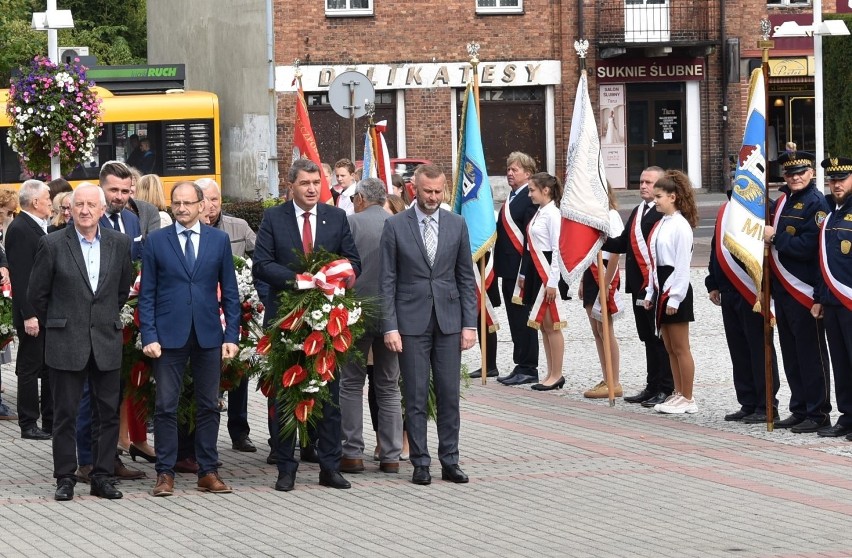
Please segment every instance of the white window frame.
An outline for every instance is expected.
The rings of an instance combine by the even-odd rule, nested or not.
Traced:
[[[368,8],[351,8],[351,0],[345,0],[347,7],[342,9],[331,9],[328,4],[328,0],[325,0],[325,15],[328,17],[345,17],[368,16],[374,15],[374,4],[373,0],[367,0],[368,4]]]
[[[767,0],[767,5],[770,6],[796,7],[807,7],[812,5],[812,1],[808,0],[804,2],[792,0]]]
[[[497,6],[480,6],[480,0],[476,0],[476,13],[481,14],[523,14],[523,0],[517,0],[517,6],[507,5],[501,5],[508,0],[496,0]]]

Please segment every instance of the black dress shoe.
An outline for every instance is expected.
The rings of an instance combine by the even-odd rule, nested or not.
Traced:
[[[252,453],[257,451],[257,449],[248,436],[239,439],[232,442],[232,449],[241,452],[245,452]]]
[[[39,428],[34,426],[26,429],[22,431],[21,438],[31,440],[50,440],[52,437],[52,435],[44,431]]]
[[[512,377],[508,378],[500,383],[504,385],[520,385],[538,382],[538,377],[524,374],[517,374]]]
[[[663,403],[670,394],[663,392],[658,392],[647,399],[641,402],[642,407],[649,408],[653,408],[655,405]]]
[[[541,391],[546,391],[562,389],[565,383],[565,378],[563,377],[554,383],[550,385],[548,385],[541,383],[534,384],[531,388],[532,390]]]
[[[337,489],[347,489],[351,488],[351,484],[337,471],[321,470],[319,476],[319,485],[325,486]]]
[[[273,450],[271,450],[266,459],[267,464],[273,465],[277,464],[277,457],[275,454]]]
[[[495,368],[493,369],[489,369],[486,373],[486,377],[499,377],[499,370]],[[481,374],[482,372],[481,368],[469,373],[469,378],[481,378]]]
[[[276,491],[283,491],[285,492],[294,490],[295,474],[293,473],[279,472],[277,480],[274,487]]]
[[[509,380],[513,378],[518,374],[517,370],[515,370],[508,375],[504,377],[498,377],[497,380],[500,383],[504,383]]]
[[[641,403],[646,400],[654,396],[655,394],[654,392],[650,391],[647,388],[632,396],[627,396],[623,397],[623,401],[630,403]]]
[[[747,417],[755,413],[747,411],[743,408],[742,408],[737,411],[732,413],[726,414],[723,419],[730,422],[741,421]]]
[[[315,447],[309,443],[309,445],[300,447],[300,460],[304,462],[315,463],[319,462]]]
[[[791,415],[785,419],[777,421],[775,424],[775,428],[791,428],[803,422],[804,418],[799,417],[795,415]]]
[[[106,478],[102,478],[94,477],[91,481],[90,495],[108,499],[121,499],[123,496],[122,492],[116,489],[111,481]]]
[[[819,423],[811,419],[806,419],[797,425],[790,428],[790,432],[798,434],[805,433],[813,433],[817,432],[822,428],[831,426],[830,422]]]
[[[832,426],[828,426],[821,428],[817,431],[818,436],[823,437],[841,437],[846,435],[852,433],[852,427],[843,425],[838,423]]]
[[[54,496],[56,501],[69,501],[73,499],[75,482],[74,479],[68,478],[60,478],[57,482],[57,488]]]
[[[746,424],[762,424],[767,422],[767,414],[761,411],[753,413],[743,418],[742,422]],[[778,423],[778,415],[777,410],[773,412],[773,421],[776,426]]]
[[[412,477],[412,483],[419,485],[427,485],[431,484],[431,477],[428,466],[415,466],[414,471]]]
[[[455,465],[447,466],[442,466],[442,474],[441,476],[442,480],[446,480],[455,483],[468,483],[470,478],[460,469],[459,465]]]

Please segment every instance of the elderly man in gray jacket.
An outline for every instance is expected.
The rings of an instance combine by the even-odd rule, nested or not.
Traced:
[[[400,369],[397,355],[385,346],[379,320],[375,320],[369,327],[368,331],[355,344],[365,357],[372,348],[373,372],[370,380],[375,391],[378,408],[377,435],[380,447],[380,471],[387,473],[398,473],[402,439],[402,423],[399,381]],[[383,208],[387,193],[387,186],[378,178],[367,178],[357,184],[353,198],[355,213],[348,217],[349,223],[361,261],[362,269],[355,288],[359,295],[374,298],[378,296],[381,255],[380,244],[385,222],[391,215]],[[342,418],[343,452],[341,471],[351,473],[363,472],[364,468],[362,455],[364,450],[363,431],[363,391],[367,370],[363,364],[353,362],[346,365],[341,373],[340,405]]]

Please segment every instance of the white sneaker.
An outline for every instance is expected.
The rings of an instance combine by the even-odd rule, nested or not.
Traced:
[[[682,396],[677,397],[679,398],[674,399],[669,403],[660,404],[658,412],[668,414],[681,414],[685,413],[691,402],[694,406],[694,400],[688,400]]]
[[[656,404],[653,409],[660,412],[660,407],[664,405],[668,405],[672,403],[676,400],[681,397],[680,393],[675,391],[666,398],[663,403]]]
[[[684,409],[684,413],[691,414],[698,413],[699,409],[694,399],[695,398],[687,400],[687,399],[683,398],[683,401],[687,404]]]

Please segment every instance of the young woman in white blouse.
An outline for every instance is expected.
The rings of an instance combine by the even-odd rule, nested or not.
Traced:
[[[562,186],[557,178],[546,173],[537,173],[531,177],[528,185],[530,198],[539,208],[528,226],[526,246],[521,268],[520,286],[523,291],[524,304],[532,305],[528,325],[541,331],[542,335],[548,372],[545,380],[532,386],[533,390],[543,391],[563,388],[565,381],[562,372],[564,349],[564,339],[562,331],[565,323],[560,316],[556,301],[560,281],[559,256],[559,242],[561,219],[559,205],[562,195]]]
[[[692,288],[689,279],[690,267],[693,244],[693,230],[697,225],[699,217],[693,194],[693,189],[688,177],[680,171],[670,170],[654,184],[654,197],[657,208],[664,216],[655,226],[649,238],[649,247],[652,264],[652,280],[647,289],[645,308],[655,308],[656,327],[658,334],[662,336],[671,364],[675,390],[664,402],[653,407],[659,412],[669,414],[696,413],[698,408],[693,397],[694,364],[689,341],[689,322],[694,321]]]

